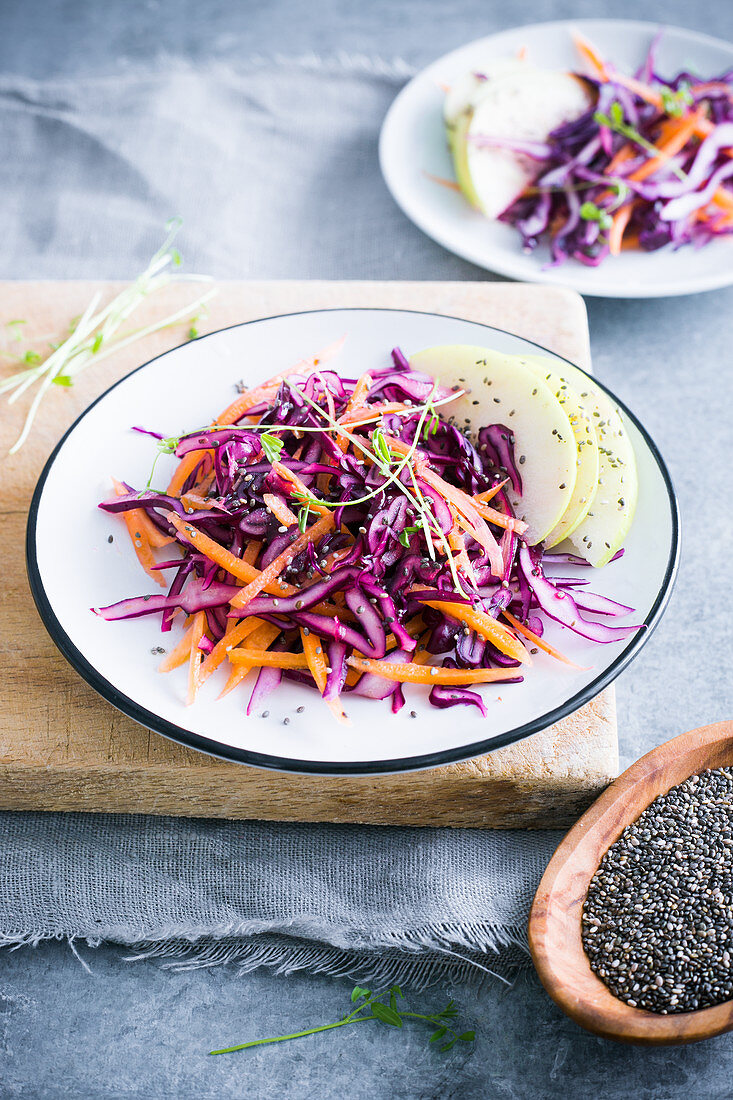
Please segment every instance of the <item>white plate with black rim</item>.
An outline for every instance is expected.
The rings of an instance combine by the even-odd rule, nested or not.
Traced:
[[[572,260],[555,267],[549,266],[549,248],[542,246],[530,254],[524,252],[520,235],[513,227],[486,218],[471,206],[462,194],[435,183],[435,179],[455,179],[443,123],[444,88],[471,71],[479,71],[491,60],[516,56],[524,48],[530,61],[540,68],[561,71],[579,71],[579,59],[572,41],[572,30],[582,31],[620,71],[631,74],[641,65],[659,25],[634,21],[596,19],[552,22],[514,28],[475,41],[444,55],[414,77],[398,95],[385,118],[380,137],[379,154],[382,173],[393,198],[412,222],[446,249],[481,267],[515,279],[572,287],[584,295],[629,298],[659,297],[695,293],[733,284],[733,237],[719,238],[703,248],[684,247],[676,251],[668,246],[656,252],[625,251],[592,269]],[[670,77],[685,69],[704,76],[718,75],[733,67],[733,45],[719,39],[674,27],[665,27],[657,52],[659,73]]]
[[[157,648],[175,643],[177,633],[161,634],[156,616],[107,623],[89,609],[155,590],[141,571],[121,519],[99,510],[98,503],[110,494],[110,476],[144,487],[155,451],[152,440],[130,429],[137,424],[169,436],[200,427],[231,401],[236,380],[254,384],[348,333],[342,360],[349,377],[385,364],[395,344],[410,353],[435,344],[473,344],[512,354],[538,353],[537,345],[497,329],[451,317],[399,310],[345,309],[290,314],[235,326],[183,345],[141,366],[108,390],[69,429],[48,460],[33,496],[27,531],[27,562],[32,594],[49,633],[72,666],[106,700],[143,725],[181,743],[229,760],[276,770],[317,774],[369,774],[419,769],[474,757],[532,734],[576,710],[614,679],[647,641],[669,598],[678,560],[678,517],[674,492],[665,465],[648,434],[621,404],[637,457],[640,481],[638,510],[621,558],[592,574],[593,588],[636,609],[634,619],[646,627],[621,644],[593,645],[555,623],[548,623],[546,638],[563,650],[585,671],[573,670],[540,653],[520,684],[483,686],[488,715],[484,720],[475,708],[436,709],[428,704],[426,687],[406,687],[407,705],[395,716],[387,703],[348,695],[345,702],[353,724],[348,730],[336,723],[314,690],[286,680],[269,698],[264,710],[248,718],[245,711],[254,674],[236,691],[217,701],[226,674],[221,668],[204,686],[194,706],[186,706],[186,668],[161,676]],[[176,460],[165,455],[157,464],[155,484],[166,484]]]

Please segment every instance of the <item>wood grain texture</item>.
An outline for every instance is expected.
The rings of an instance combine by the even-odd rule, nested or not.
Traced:
[[[494,827],[539,827],[570,824],[617,772],[617,744],[613,688],[553,728],[480,759],[411,775],[352,779],[279,775],[217,760],[189,750],[135,724],[103,701],[69,667],[53,645],[33,607],[25,574],[24,535],[28,504],[42,466],[66,427],[106,388],[140,363],[182,342],[185,326],[147,338],[83,373],[73,388],[51,393],[41,409],[31,439],[18,455],[5,459],[0,550],[5,567],[4,629],[0,644],[0,808],[152,813],[228,817]],[[556,288],[489,283],[221,283],[207,322],[197,324],[201,333],[241,321],[299,310],[344,306],[383,306],[439,312],[495,325],[534,340],[583,366],[590,364],[585,307],[577,294]],[[106,301],[118,284],[64,283],[0,283],[0,349],[5,361],[30,347],[46,350],[48,340],[58,338],[98,289]],[[179,286],[140,310],[139,325],[190,300],[196,292]],[[24,408],[2,406],[2,445],[5,452],[22,425]],[[28,340],[17,344],[5,322],[24,318]]]
[[[733,1029],[733,1001],[702,1010],[664,1016],[633,1007],[615,997],[592,971],[582,943],[582,912],[590,881],[605,853],[623,831],[658,796],[696,772],[733,764],[733,722],[725,721],[691,731],[669,741],[641,758],[609,787],[564,838],[545,872],[534,900],[529,923],[530,948],[540,979],[554,1001],[574,1020],[592,1032],[616,1040],[647,1045],[667,1045],[698,1041]]]

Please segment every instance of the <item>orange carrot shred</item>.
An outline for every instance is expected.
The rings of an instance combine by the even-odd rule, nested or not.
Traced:
[[[347,662],[350,667],[365,672],[372,673],[383,678],[403,683],[430,684],[443,684],[454,685],[488,683],[494,681],[503,681],[516,675],[516,669],[477,668],[473,669],[453,669],[422,665],[413,662],[401,664],[366,658],[348,657]]]
[[[477,610],[466,604],[452,602],[448,599],[439,601],[425,601],[426,605],[453,617],[464,623],[494,645],[504,654],[525,664],[532,664],[530,655],[522,644],[509,630],[486,613]]]
[[[134,521],[135,530],[139,530],[146,538],[150,546],[158,548],[171,544],[175,539],[164,534],[153,522],[143,508],[127,510],[125,514],[131,517]],[[123,484],[112,478],[115,493],[118,497],[128,495],[128,491]]]
[[[281,498],[273,494],[266,493],[262,495],[264,503],[282,524],[288,527],[298,523],[298,518]]]
[[[199,644],[204,635],[206,619],[205,613],[201,611],[196,614],[193,625],[192,630],[189,664],[188,691],[186,702],[188,706],[194,703],[200,684],[200,669],[204,655],[199,648]]]
[[[250,667],[256,666],[286,669],[301,669],[308,668],[307,658],[304,653],[279,652],[268,652],[239,647],[229,653],[229,661],[234,665],[246,664]]]
[[[633,212],[634,206],[633,202],[621,207],[613,216],[612,225],[608,235],[609,250],[611,255],[617,255],[621,252],[623,237]]]
[[[148,539],[143,529],[144,524],[136,522],[140,509],[131,509],[121,513],[124,522],[126,526],[136,555],[142,567],[148,576],[156,583],[163,587],[167,587],[165,579],[159,571],[154,568],[156,562]]]
[[[257,540],[252,540],[245,549],[242,558],[247,564],[254,565],[261,550],[262,546],[262,542]]]
[[[514,617],[510,612],[505,610],[501,613],[510,623],[517,632],[521,634],[529,640],[536,646],[555,658],[559,660],[573,668],[584,671],[588,670],[579,666]]]
[[[294,558],[312,542],[316,541],[334,527],[333,515],[329,514],[324,516],[298,537],[254,579],[249,581],[230,601],[232,608],[242,608],[254,598],[269,584],[273,584]]]
[[[200,671],[200,683],[203,684],[209,677],[223,662],[229,656],[229,652],[237,645],[258,630],[261,626],[266,625],[259,619],[254,616],[236,623],[229,619],[230,627],[221,639],[217,642],[212,650],[205,658]]]
[[[180,640],[174,648],[165,657],[159,666],[158,671],[162,673],[168,672],[179,667],[187,662],[190,656],[191,646],[191,642],[193,634],[193,624],[188,627]]]

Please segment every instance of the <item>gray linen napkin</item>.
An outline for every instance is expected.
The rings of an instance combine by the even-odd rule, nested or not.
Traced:
[[[154,72],[133,71],[92,81],[40,83],[0,76],[0,139],[14,154],[0,159],[3,231],[0,235],[0,277],[116,277],[134,275],[159,243],[162,224],[174,212],[184,216],[182,242],[188,268],[223,277],[451,278],[472,271],[410,226],[390,199],[377,170],[377,136],[382,117],[408,70],[403,64],[353,58],[255,59],[238,69],[165,64]],[[116,942],[184,965],[210,965],[231,959],[248,969],[260,965],[351,974],[356,980],[428,982],[446,974],[505,973],[526,955],[525,928],[529,902],[558,836],[551,833],[511,833],[212,822],[153,817],[0,814],[0,944],[19,945],[51,937]]]
[[[533,891],[558,839],[554,831],[530,833],[235,822],[114,815],[5,813],[0,816],[0,945],[34,944],[50,937],[84,940],[93,945],[107,939],[134,948],[137,956],[161,956],[178,966],[204,966],[235,960],[244,970],[265,964],[286,972],[302,969],[349,975],[361,981],[423,985],[446,974],[458,977],[490,971],[503,976],[526,957],[526,919]]]

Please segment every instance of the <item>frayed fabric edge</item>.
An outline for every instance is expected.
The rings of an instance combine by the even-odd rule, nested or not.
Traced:
[[[521,969],[529,964],[526,928],[474,928],[457,936],[455,930],[440,928],[413,933],[388,947],[345,949],[329,944],[272,933],[266,933],[245,939],[234,937],[202,937],[193,941],[182,938],[128,943],[91,937],[46,933],[0,935],[0,946],[15,948],[38,945],[47,940],[67,941],[76,958],[88,969],[78,953],[76,945],[83,942],[89,947],[97,947],[103,942],[114,943],[133,952],[125,957],[127,961],[158,960],[164,968],[180,971],[229,965],[241,976],[264,966],[281,975],[305,972],[330,975],[376,986],[403,984],[419,990],[444,980],[475,984],[492,977],[507,983]]]

